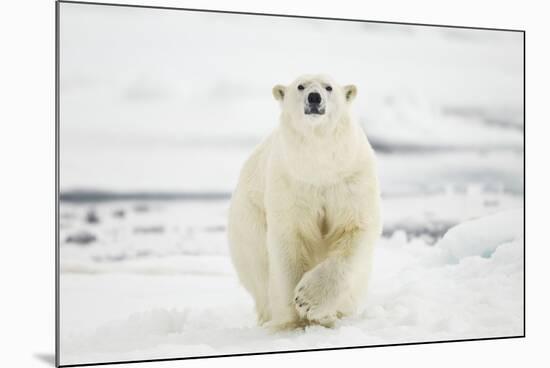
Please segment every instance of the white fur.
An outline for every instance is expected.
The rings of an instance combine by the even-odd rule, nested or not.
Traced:
[[[241,282],[254,298],[259,323],[278,329],[293,328],[311,323],[329,326],[338,318],[354,311],[367,286],[373,248],[381,232],[381,222],[379,210],[380,196],[373,151],[364,133],[350,115],[350,104],[357,92],[354,86],[341,87],[325,76],[302,76],[287,87],[274,86],[273,95],[280,101],[282,110],[279,126],[253,153],[244,165],[230,206],[228,232],[232,259]],[[304,108],[308,94],[313,91],[321,93],[325,115],[304,115]],[[325,90],[327,85],[332,86],[332,91]],[[297,88],[300,84],[305,87],[301,91]]]

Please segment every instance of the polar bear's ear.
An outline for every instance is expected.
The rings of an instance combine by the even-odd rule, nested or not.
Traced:
[[[345,86],[344,87],[344,94],[347,101],[350,102],[354,99],[357,94],[357,89],[355,85],[347,85]]]
[[[277,85],[273,87],[272,92],[276,100],[281,101],[283,100],[286,90],[286,87],[281,85]]]

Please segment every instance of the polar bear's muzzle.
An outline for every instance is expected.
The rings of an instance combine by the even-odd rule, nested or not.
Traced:
[[[310,92],[307,96],[307,100],[305,104],[304,113],[307,115],[323,115],[325,112],[325,107],[320,93],[316,92]]]

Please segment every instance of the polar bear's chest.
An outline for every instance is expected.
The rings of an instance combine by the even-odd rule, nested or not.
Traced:
[[[325,187],[314,187],[308,186],[300,189],[295,192],[295,203],[293,217],[299,232],[303,238],[312,241],[329,240],[341,229],[347,226],[347,223],[353,219],[355,212],[354,189],[344,183]]]

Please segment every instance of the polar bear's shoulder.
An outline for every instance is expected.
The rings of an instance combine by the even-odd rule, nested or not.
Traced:
[[[239,185],[241,187],[247,191],[262,192],[265,184],[266,168],[269,166],[267,162],[271,153],[272,146],[275,139],[274,137],[276,133],[274,132],[256,147],[251,155],[247,160],[243,166],[240,174]]]
[[[262,171],[265,167],[268,159],[271,152],[274,140],[275,132],[274,132],[269,136],[256,147],[250,157],[248,158],[243,167],[243,172],[247,172],[251,171],[255,172],[259,170]]]

